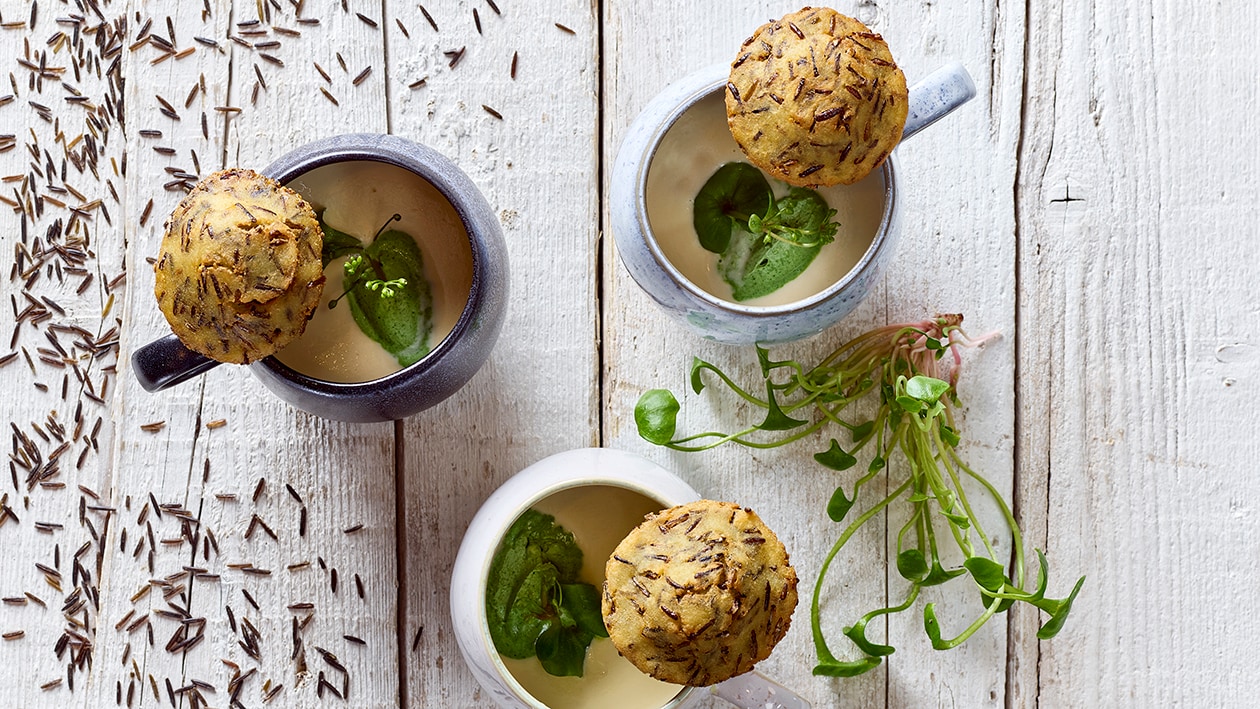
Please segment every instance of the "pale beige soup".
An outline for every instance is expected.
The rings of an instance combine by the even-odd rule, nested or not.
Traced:
[[[521,660],[503,658],[504,664],[526,691],[551,709],[656,709],[668,703],[684,687],[659,681],[643,673],[619,655],[611,641],[606,638],[596,638],[588,650],[582,677],[554,677],[545,672],[536,658]],[[613,486],[585,486],[557,492],[534,505],[534,509],[554,516],[558,524],[573,532],[583,553],[583,564],[580,579],[602,589],[605,563],[626,534],[641,522],[646,514],[662,509],[662,505],[632,491]]]
[[[701,247],[693,225],[693,198],[713,173],[726,162],[749,162],[728,131],[721,93],[701,100],[679,118],[662,139],[649,168],[646,193],[648,219],[653,235],[667,258],[691,283],[718,298],[733,302],[732,289],[717,270],[717,255]],[[884,183],[879,169],[856,184],[822,188],[816,190],[838,214],[834,218],[840,225],[835,241],[823,247],[816,258],[802,274],[782,288],[763,297],[740,302],[746,305],[761,306],[786,305],[812,296],[844,277],[868,250],[882,218]],[[788,186],[767,176],[777,198],[787,193]]]
[[[410,171],[384,163],[369,161],[330,164],[307,173],[287,184],[309,201],[329,226],[345,232],[367,243],[395,212],[403,218],[388,227],[410,234],[417,242],[423,255],[425,276],[430,285],[433,298],[433,328],[428,341],[433,349],[453,330],[468,300],[472,279],[472,257],[466,231],[455,209],[435,187]],[[276,355],[277,359],[297,371],[320,380],[345,383],[371,381],[402,369],[397,360],[358,328],[344,299],[336,309],[328,309],[328,302],[344,292],[343,267],[346,256],[330,262],[325,270],[326,282],[320,304],[301,338]]]

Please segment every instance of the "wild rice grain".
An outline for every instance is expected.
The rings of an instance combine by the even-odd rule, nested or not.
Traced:
[[[419,5],[419,8],[425,18],[435,32],[440,31],[436,23],[433,18],[427,10],[423,5]]]

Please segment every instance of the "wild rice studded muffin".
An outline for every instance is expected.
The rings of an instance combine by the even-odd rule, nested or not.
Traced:
[[[755,513],[732,503],[702,500],[652,514],[623,540],[607,562],[602,605],[605,624],[619,653],[649,675],[663,681],[694,686],[708,686],[751,670],[786,635],[797,600],[797,577],[782,543]]]
[[[246,364],[273,354],[301,335],[321,296],[324,280],[321,256],[323,233],[309,204],[296,192],[250,170],[235,168],[214,173],[200,182],[178,205],[165,224],[166,231],[156,265],[155,296],[173,331],[188,348],[221,362]]]
[[[726,93],[728,124],[737,143],[753,163],[775,177],[795,186],[853,184],[879,166],[900,140],[908,109],[908,93],[903,72],[897,67],[885,41],[859,21],[827,8],[805,8],[763,25],[744,42],[732,66]]]

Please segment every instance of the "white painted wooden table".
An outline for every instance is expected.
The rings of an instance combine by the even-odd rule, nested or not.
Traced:
[[[469,707],[487,704],[458,655],[447,614],[447,578],[462,531],[482,499],[513,472],[550,453],[593,444],[629,449],[672,468],[707,495],[753,506],[786,541],[807,591],[836,530],[822,508],[840,477],[811,463],[808,450],[671,455],[638,439],[629,413],[642,390],[663,385],[680,392],[693,353],[749,377],[756,372],[752,350],[705,344],[663,317],[626,275],[606,234],[606,174],[626,126],[655,93],[692,67],[726,60],[759,22],[797,8],[795,2],[502,1],[428,0],[433,28],[415,2],[39,0],[0,0],[0,415],[15,438],[0,483],[0,559],[0,705],[103,707],[177,704],[228,707],[234,663],[244,675],[239,702],[289,707],[338,701],[320,675],[353,706]],[[1249,599],[1260,569],[1260,433],[1251,412],[1260,396],[1260,269],[1256,35],[1260,22],[1253,4],[1118,0],[1112,3],[838,2],[885,36],[911,80],[952,59],[962,60],[980,86],[978,99],[898,152],[907,210],[899,251],[878,291],[835,330],[781,351],[804,359],[876,324],[962,311],[972,332],[1000,330],[1005,337],[967,357],[963,382],[965,455],[1012,497],[1031,544],[1049,550],[1053,593],[1089,576],[1067,628],[1053,641],[1037,642],[1033,613],[998,617],[959,650],[934,652],[922,632],[920,609],[892,620],[886,631],[899,651],[878,669],[853,681],[815,678],[806,607],[763,670],[823,706],[1251,706],[1260,620]],[[306,140],[348,131],[391,132],[436,147],[467,171],[499,213],[511,252],[513,307],[489,365],[454,399],[401,423],[361,426],[317,420],[273,400],[246,371],[226,366],[166,394],[145,395],[126,366],[130,350],[164,332],[147,265],[184,178],[234,164],[258,168]],[[831,633],[862,608],[901,594],[885,552],[893,519],[850,543],[825,606]],[[688,395],[683,426],[737,419],[735,407]]]

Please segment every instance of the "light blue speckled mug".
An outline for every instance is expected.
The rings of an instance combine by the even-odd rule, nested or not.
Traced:
[[[641,288],[667,312],[706,339],[735,344],[788,342],[817,334],[846,316],[874,286],[892,252],[899,230],[898,184],[894,156],[890,156],[879,169],[883,180],[883,209],[876,234],[858,262],[839,280],[809,297],[784,305],[756,306],[724,300],[707,292],[686,278],[664,254],[649,224],[646,196],[649,168],[663,137],[681,116],[703,99],[724,90],[730,67],[724,64],[707,68],[672,84],[652,100],[630,127],[616,158],[610,182],[610,221],[617,249],[628,271]],[[973,98],[976,86],[960,63],[944,66],[909,89],[909,114],[902,135],[903,141]]]

